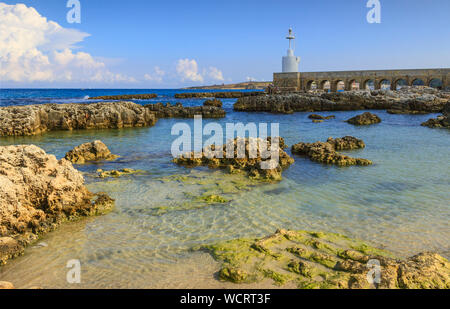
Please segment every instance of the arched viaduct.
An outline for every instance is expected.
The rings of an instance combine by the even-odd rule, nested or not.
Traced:
[[[313,89],[322,89],[334,92],[341,90],[364,89],[388,89],[395,90],[402,86],[423,85],[429,86],[441,89],[450,89],[450,69],[446,68],[441,69],[419,69],[397,70],[384,70],[344,71],[322,72],[281,73],[274,73],[274,86],[283,92],[300,91],[307,91]]]

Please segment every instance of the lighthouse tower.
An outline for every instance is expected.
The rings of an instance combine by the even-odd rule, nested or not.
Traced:
[[[282,72],[285,73],[291,73],[298,72],[298,66],[300,62],[300,57],[298,57],[294,56],[294,48],[292,45],[292,41],[293,39],[295,44],[295,36],[291,28],[290,27],[288,36],[285,38],[289,40],[289,48],[287,51],[287,56],[282,57]]]

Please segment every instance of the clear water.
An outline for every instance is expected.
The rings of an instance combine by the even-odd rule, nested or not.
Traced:
[[[350,135],[363,139],[367,146],[363,150],[347,152],[348,154],[374,160],[374,166],[342,168],[317,164],[305,158],[294,156],[296,163],[283,173],[283,181],[276,184],[251,184],[244,190],[236,190],[233,183],[245,181],[245,177],[225,175],[219,171],[202,168],[191,170],[171,164],[170,146],[175,137],[170,134],[172,125],[180,121],[193,125],[193,120],[160,119],[154,127],[137,129],[54,132],[32,137],[0,138],[0,145],[21,144],[35,144],[60,158],[70,149],[81,143],[99,139],[106,143],[113,153],[121,155],[119,160],[112,162],[75,166],[84,173],[88,187],[93,192],[104,191],[116,199],[116,209],[108,215],[66,224],[54,232],[47,235],[36,245],[28,248],[25,255],[10,262],[0,269],[0,280],[12,281],[18,287],[75,288],[207,288],[236,287],[231,284],[219,282],[214,275],[220,267],[208,254],[189,251],[192,246],[240,237],[264,236],[280,228],[331,231],[362,239],[374,245],[388,249],[403,258],[423,251],[435,251],[450,258],[450,165],[450,131],[421,127],[420,123],[437,115],[390,115],[383,111],[375,112],[384,120],[381,124],[365,127],[355,127],[343,121],[361,112],[334,112],[336,119],[315,125],[307,117],[310,113],[297,113],[290,115],[233,112],[232,105],[235,100],[224,100],[227,117],[216,121],[222,124],[229,122],[279,122],[281,134],[289,145],[302,141],[311,142]],[[36,89],[31,101],[47,102],[42,93],[47,94],[54,101],[71,101],[84,95],[100,95],[117,94],[117,90],[77,90],[78,96],[65,93],[76,90],[60,90],[59,95]],[[191,209],[182,209],[192,198],[206,192],[219,193],[231,201],[227,204]],[[99,180],[93,176],[96,169],[117,169],[125,167],[144,170],[145,173],[117,179]],[[82,282],[79,286],[66,283],[66,262],[72,259],[80,259],[82,266]],[[171,102],[180,101],[187,105],[202,105],[202,99],[176,100],[172,97],[175,90],[160,90],[161,97],[155,101]],[[189,174],[201,179],[200,183],[187,183],[166,177],[180,174]],[[2,104],[8,105],[20,99],[7,98],[1,89]],[[272,287],[269,282],[247,287]],[[162,214],[154,211],[164,206],[168,211]],[[143,89],[141,93],[156,92]],[[132,93],[126,89],[120,93]]]

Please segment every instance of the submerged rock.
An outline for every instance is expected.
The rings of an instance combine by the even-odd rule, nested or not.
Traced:
[[[347,122],[354,125],[367,125],[376,124],[381,122],[381,119],[376,115],[369,112],[365,112],[365,113],[356,116],[346,121]]]
[[[75,170],[70,162],[64,159],[58,161],[55,156],[46,154],[42,149],[33,145],[24,145],[20,146],[0,146],[0,263],[5,263],[7,259],[20,255],[23,251],[23,247],[37,239],[42,234],[53,230],[62,222],[79,218],[85,216],[99,215],[107,212],[113,208],[113,200],[104,194],[93,195],[85,186],[83,176],[79,171]]]
[[[194,152],[183,155],[172,160],[177,164],[189,167],[194,167],[203,165],[212,168],[221,168],[225,169],[230,173],[246,172],[249,177],[253,179],[275,181],[281,180],[281,174],[282,170],[292,164],[294,161],[283,149],[285,146],[284,139],[279,138],[278,147],[274,153],[278,152],[279,161],[269,159],[272,142],[271,138],[264,140],[257,138],[236,138],[236,139],[228,141],[226,145],[218,146],[212,145],[207,147],[201,152]],[[227,148],[234,151],[227,154]]]
[[[143,172],[144,171],[131,169],[127,168],[123,168],[125,169],[117,170],[105,171],[100,169],[96,171],[98,172],[98,177],[101,178],[116,177],[114,178],[120,177],[125,175],[129,175],[143,173]]]
[[[308,116],[309,119],[316,120],[326,120],[333,119],[336,117],[332,115],[328,116],[323,116],[316,114],[312,114]]]
[[[83,164],[90,161],[109,160],[116,160],[119,156],[112,154],[106,145],[100,140],[97,140],[92,142],[83,144],[76,147],[72,150],[66,153],[65,159],[75,164]]]
[[[79,104],[50,104],[19,106],[0,107],[0,136],[16,136],[33,135],[55,130],[103,129],[111,128],[140,127],[153,126],[157,120],[154,114],[140,105],[130,102],[105,102],[103,103]]]
[[[432,253],[422,253],[405,260],[396,259],[391,253],[370,246],[361,241],[351,239],[343,235],[333,233],[279,230],[274,234],[261,239],[236,239],[221,243],[199,247],[203,250],[207,250],[218,261],[222,263],[219,273],[219,279],[237,283],[244,283],[257,282],[268,279],[281,286],[288,284],[304,289],[371,289],[375,288],[404,289],[450,289],[450,262],[438,254]],[[369,264],[375,262],[379,263],[381,270],[379,283],[367,281],[368,275],[371,268]]]
[[[143,106],[155,114],[157,118],[194,118],[195,115],[200,115],[204,118],[222,118],[226,116],[225,110],[220,107],[214,106],[203,106],[185,107],[180,103],[176,103],[174,106],[169,103],[164,104],[162,103],[157,103],[155,104],[150,104]]]
[[[133,100],[131,99],[140,100],[146,100],[156,98],[159,96],[156,94],[132,94],[130,95],[115,95],[103,96],[91,97],[88,99],[93,100]]]
[[[228,200],[221,196],[213,194],[209,194],[211,195],[204,195],[199,197],[199,199],[206,202],[207,203],[212,204],[223,203],[227,203],[228,201]]]
[[[328,164],[333,164],[341,166],[360,165],[371,165],[372,161],[366,159],[354,158],[338,153],[337,150],[347,150],[360,149],[366,147],[363,141],[354,137],[346,136],[346,137],[334,139],[330,138],[326,142],[304,143],[299,143],[292,146],[292,153],[300,155],[308,156],[313,161]]]
[[[217,107],[222,108],[223,104],[221,103],[223,102],[217,99],[213,99],[211,100],[206,100],[203,104],[203,106],[213,106]]]

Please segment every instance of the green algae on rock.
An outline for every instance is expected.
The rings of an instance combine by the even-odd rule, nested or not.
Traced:
[[[177,164],[188,167],[207,166],[210,168],[218,168],[225,169],[231,174],[245,172],[249,178],[264,181],[280,181],[282,178],[281,174],[283,169],[291,165],[295,161],[283,149],[285,146],[284,140],[280,136],[274,144],[270,137],[265,140],[258,138],[238,138],[228,141],[226,145],[219,146],[213,145],[207,146],[200,152],[192,152],[178,157],[172,161]],[[272,158],[273,150],[278,156],[278,160]],[[232,150],[231,154],[228,149]]]
[[[361,149],[365,147],[365,145],[363,141],[354,137],[346,136],[346,137],[334,139],[330,137],[326,142],[304,143],[299,143],[292,146],[292,153],[299,155],[308,156],[313,161],[328,164],[333,164],[341,166],[361,165],[363,166],[372,164],[372,161],[366,159],[354,158],[338,153],[337,150],[348,150]]]
[[[236,239],[216,244],[203,246],[198,249],[206,250],[218,261],[222,263],[219,273],[219,279],[236,283],[258,282],[268,278],[278,285],[295,284],[298,288],[307,289],[323,288],[332,289],[413,288],[450,288],[450,262],[436,253],[422,253],[405,260],[396,259],[392,254],[386,251],[372,247],[360,241],[351,239],[343,235],[333,233],[279,230],[274,234],[261,239]],[[369,283],[367,276],[370,269],[367,263],[376,259],[381,265],[380,283]]]
[[[200,196],[194,196],[188,193],[185,194],[192,199],[192,201],[183,203],[178,205],[166,206],[157,207],[152,209],[150,213],[155,216],[160,216],[167,213],[177,211],[183,211],[199,209],[207,207],[213,205],[225,204],[229,202],[229,200],[219,195],[211,194],[204,194]]]
[[[228,201],[228,200],[221,196],[213,194],[208,194],[198,197],[198,199],[207,203],[208,204],[220,204],[227,203]]]

